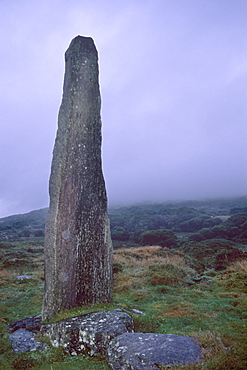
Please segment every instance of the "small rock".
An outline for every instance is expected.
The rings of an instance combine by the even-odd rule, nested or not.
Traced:
[[[113,339],[109,344],[107,352],[107,361],[113,370],[145,370],[156,370],[160,368],[158,366],[165,366],[192,364],[199,362],[201,355],[201,351],[197,341],[190,337],[186,336],[167,334],[141,333],[124,333]]]
[[[144,312],[140,311],[141,310],[127,308],[126,310],[127,310],[134,313],[142,315],[146,315]]]
[[[17,279],[20,280],[29,279],[33,279],[33,276],[25,275],[24,275],[17,276]]]
[[[44,343],[35,341],[35,336],[36,334],[29,331],[25,329],[22,328],[17,330],[10,334],[9,338],[12,343],[12,347],[15,353],[27,352],[28,351],[42,350],[46,348],[48,346]]]

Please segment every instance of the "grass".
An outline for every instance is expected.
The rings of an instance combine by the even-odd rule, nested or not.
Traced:
[[[145,317],[133,314],[135,325],[135,331],[165,333],[185,335],[189,335],[199,340],[203,348],[204,359],[203,364],[185,366],[180,369],[226,369],[247,370],[247,345],[246,341],[247,323],[247,301],[246,280],[247,260],[239,261],[232,264],[224,271],[218,272],[208,269],[203,272],[204,279],[197,280],[198,274],[202,276],[201,268],[198,272],[188,257],[176,251],[171,251],[155,247],[146,248],[140,248],[140,252],[131,250],[120,250],[115,252],[115,261],[123,265],[115,278],[115,300],[124,307],[136,308],[146,313]]]
[[[247,370],[247,345],[246,341],[247,323],[247,292],[246,288],[247,266],[247,260],[237,261],[229,265],[224,271],[216,271],[211,268],[207,268],[203,271],[194,264],[192,258],[178,250],[163,249],[159,247],[143,247],[114,250],[114,304],[86,306],[60,313],[56,320],[102,309],[107,310],[113,309],[120,305],[123,309],[136,308],[146,314],[140,315],[126,311],[132,315],[136,332],[148,332],[176,334],[192,336],[200,342],[203,352],[203,362],[199,364],[180,367],[175,369],[216,370]],[[47,351],[14,354],[8,339],[7,326],[9,322],[22,318],[40,314],[41,310],[43,291],[43,277],[42,256],[41,251],[26,253],[27,264],[6,266],[6,257],[0,269],[0,297],[1,301],[0,314],[0,369],[35,369],[52,370],[75,369],[110,369],[104,358],[100,356],[90,358],[86,356],[71,357],[63,353],[62,349],[49,347]],[[25,274],[32,275],[34,279],[17,281],[18,274]],[[40,247],[28,245],[25,250],[29,249],[34,250]],[[19,245],[14,247],[19,252],[23,247]],[[14,249],[7,248],[10,257]]]

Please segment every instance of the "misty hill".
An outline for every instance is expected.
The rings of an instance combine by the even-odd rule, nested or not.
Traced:
[[[201,200],[172,201],[167,202],[153,203],[149,202],[137,204],[126,206],[114,207],[110,207],[109,210],[110,215],[119,213],[123,214],[127,214],[142,210],[151,210],[160,211],[166,209],[176,209],[185,207],[189,208],[193,208],[200,211],[203,211],[207,214],[213,216],[229,215],[235,212],[246,212],[247,208],[247,196],[241,196],[243,197],[224,198],[220,198]]]
[[[14,215],[3,218],[0,219],[0,240],[12,240],[16,238],[27,237],[33,236],[38,237],[44,236],[44,232],[46,216],[49,208],[43,208],[43,209],[31,211],[31,212],[23,214]]]
[[[108,209],[111,223],[112,238],[115,244],[128,241],[139,244],[143,241],[143,233],[145,232],[159,230],[170,230],[174,233],[196,233],[192,240],[200,241],[206,239],[221,237],[228,239],[232,237],[239,225],[244,238],[246,227],[244,214],[241,219],[236,215],[247,212],[247,195],[246,197],[207,200],[201,201],[192,201],[170,202],[155,204],[148,203],[122,207],[112,207]],[[39,238],[44,236],[45,219],[47,214],[48,208],[45,208],[27,213],[0,218],[0,240],[4,241],[31,238]],[[226,232],[229,228],[234,229],[233,232]],[[149,240],[149,236],[145,235],[144,239]]]

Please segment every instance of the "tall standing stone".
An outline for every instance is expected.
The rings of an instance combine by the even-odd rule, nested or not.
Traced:
[[[77,36],[72,41],[65,55],[65,72],[62,102],[58,117],[58,129],[54,148],[49,187],[50,203],[46,224],[45,239],[45,286],[42,316],[43,320],[48,320],[57,313],[62,310],[90,303],[101,303],[110,302],[112,297],[112,247],[109,222],[107,211],[107,200],[101,160],[101,118],[100,114],[101,102],[98,78],[98,54],[92,38]]]

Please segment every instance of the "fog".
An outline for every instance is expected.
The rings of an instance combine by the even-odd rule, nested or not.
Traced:
[[[68,2],[64,0],[42,1],[20,0],[0,3],[1,18],[0,59],[1,82],[0,169],[1,173],[0,194],[0,217],[18,213],[22,213],[48,206],[48,185],[53,147],[57,126],[57,115],[61,100],[64,69],[64,54],[72,38],[78,35],[93,37],[99,53],[103,143],[102,148],[103,167],[110,206],[128,204],[137,202],[198,199],[247,195],[247,173],[246,169],[247,147],[247,2],[243,0],[185,0],[120,1],[98,0],[89,2],[76,0]]]

